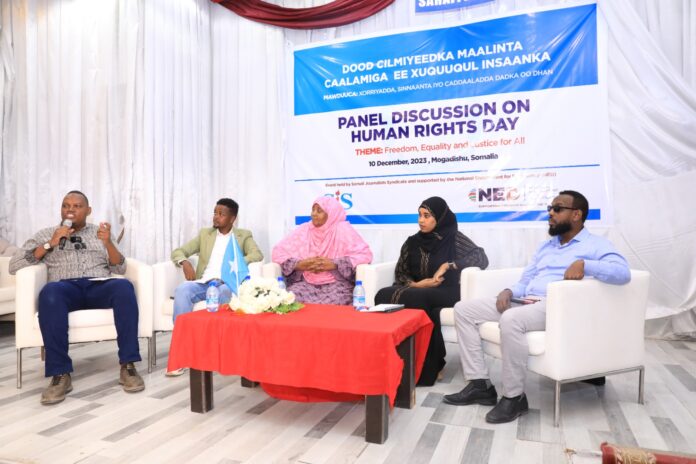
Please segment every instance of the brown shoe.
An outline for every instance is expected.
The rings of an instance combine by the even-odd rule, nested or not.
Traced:
[[[50,384],[42,393],[41,400],[41,404],[48,405],[55,404],[63,401],[67,393],[71,392],[73,389],[71,381],[71,377],[69,373],[53,376]]]
[[[144,390],[145,386],[143,379],[138,373],[132,361],[127,363],[121,365],[119,382],[123,387],[124,391],[131,393],[138,392]]]

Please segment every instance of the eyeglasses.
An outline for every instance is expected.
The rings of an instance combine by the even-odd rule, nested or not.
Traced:
[[[74,244],[74,248],[77,250],[83,249],[85,250],[87,249],[86,244],[82,242],[82,238],[79,236],[71,236],[70,238],[70,242]]]
[[[567,207],[559,205],[550,205],[548,206],[547,207],[547,212],[551,212],[553,210],[554,213],[558,213],[565,209],[572,210],[576,210],[579,208]]]

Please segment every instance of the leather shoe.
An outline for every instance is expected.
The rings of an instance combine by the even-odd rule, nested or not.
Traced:
[[[41,404],[48,405],[55,404],[63,401],[67,393],[71,392],[73,389],[71,381],[71,377],[69,373],[58,375],[53,376],[49,385],[42,393],[41,400]]]
[[[132,361],[121,365],[119,380],[119,384],[123,385],[123,390],[130,393],[138,392],[144,390],[145,386],[142,377],[138,373]]]
[[[520,396],[513,398],[508,398],[503,396],[496,406],[485,416],[486,422],[495,424],[511,422],[520,416],[528,412],[528,404],[526,396],[523,392]]]
[[[464,389],[457,393],[446,395],[443,396],[443,402],[454,405],[467,405],[477,403],[475,404],[488,405],[495,405],[497,400],[497,392],[494,386],[490,384],[490,387],[477,387],[472,380]]]
[[[602,376],[603,377],[598,377],[582,380],[583,383],[585,383],[597,386],[604,386],[606,382],[606,377]]]

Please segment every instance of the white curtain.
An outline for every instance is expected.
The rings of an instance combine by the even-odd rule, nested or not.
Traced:
[[[87,194],[93,207],[92,221],[111,221],[118,232],[123,222],[123,196],[131,187],[133,174],[128,160],[135,156],[135,132],[140,121],[136,95],[142,75],[136,64],[139,48],[139,2],[135,0],[103,0],[99,2],[67,0],[2,1],[2,39],[3,87],[7,93],[3,96],[2,159],[0,177],[0,234],[19,245],[39,228],[59,222],[60,201],[67,190],[80,189]]]
[[[192,237],[200,227],[210,224],[214,201],[226,195],[240,202],[239,227],[251,229],[265,253],[294,225],[284,223],[284,133],[289,116],[291,49],[302,44],[417,26],[450,24],[541,6],[576,4],[572,1],[499,0],[470,8],[417,16],[411,12],[413,1],[401,0],[371,18],[344,27],[309,31],[286,30],[248,21],[207,0],[3,0],[0,7],[0,88],[2,141],[0,155],[0,234],[19,244],[40,228],[57,223],[61,196],[72,187],[86,191],[94,209],[92,221],[107,220],[126,232],[121,247],[125,254],[153,263],[167,259],[171,249]],[[696,307],[696,216],[689,210],[696,170],[696,10],[689,0],[599,0],[599,7],[609,26],[609,92],[615,219],[614,227],[593,231],[611,237],[634,267],[652,271],[651,315],[683,312],[674,332],[696,332],[696,325],[685,310]],[[541,228],[469,227],[462,230],[486,249],[493,267],[519,266],[527,262],[546,232]],[[396,258],[400,244],[410,231],[370,228],[363,233],[379,261]],[[312,6],[329,1],[275,1],[290,7]],[[438,192],[423,191],[424,198]]]

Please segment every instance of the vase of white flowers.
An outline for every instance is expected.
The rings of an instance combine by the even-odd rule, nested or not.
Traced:
[[[230,310],[243,312],[249,314],[256,314],[264,312],[271,312],[280,314],[284,314],[296,311],[304,306],[301,303],[295,302],[295,296],[293,292],[289,292],[279,287],[277,280],[255,277],[244,281],[240,286],[238,290],[238,295],[233,296],[229,304]]]

